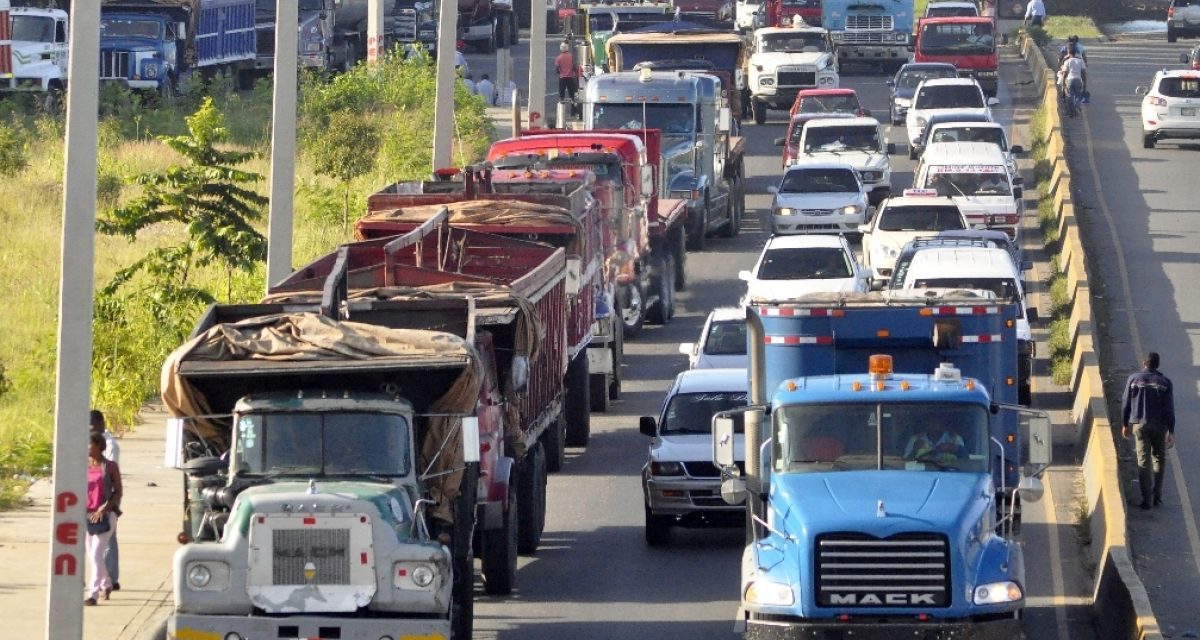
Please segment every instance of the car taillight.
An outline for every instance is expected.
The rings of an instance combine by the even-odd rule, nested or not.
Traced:
[[[1167,101],[1163,98],[1155,96],[1149,96],[1149,103],[1154,106],[1167,107]]]

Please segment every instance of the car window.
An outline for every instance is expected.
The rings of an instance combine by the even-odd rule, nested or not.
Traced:
[[[952,68],[920,68],[906,70],[901,72],[896,84],[898,88],[913,89],[922,81],[927,79],[956,77],[956,71]]]
[[[829,113],[840,112],[844,113],[857,112],[859,108],[859,102],[856,95],[824,95],[822,96],[807,96],[802,98],[798,113]]]
[[[978,12],[969,7],[930,7],[926,13],[926,17],[972,17],[978,15]]]
[[[1002,195],[1011,193],[1012,188],[1002,167],[992,167],[996,170],[987,173],[973,172],[933,172],[928,175],[924,188],[935,189],[940,196]]]
[[[859,191],[858,181],[852,169],[826,168],[828,169],[815,169],[793,170],[785,174],[779,189],[780,193],[820,193],[853,192]]]
[[[704,353],[708,355],[746,355],[747,351],[746,335],[747,331],[745,321],[727,321],[723,322],[712,322],[705,340]]]
[[[852,270],[847,254],[840,248],[809,247],[805,248],[774,248],[767,251],[759,268],[757,276],[759,280],[799,280],[848,278],[852,276]]]
[[[887,208],[882,212],[877,226],[877,230],[888,231],[941,231],[961,229],[965,228],[962,217],[956,207],[948,206],[905,206]]]
[[[665,411],[659,435],[702,434],[710,434],[713,414],[747,405],[747,392],[725,392],[681,393],[672,397]],[[743,414],[734,414],[735,432],[739,433],[743,431]]]
[[[1165,77],[1160,80],[1158,92],[1165,97],[1184,98],[1200,98],[1200,78],[1170,77]]]
[[[856,150],[867,151],[876,151],[881,148],[877,129],[871,126],[856,126],[854,127],[829,127],[809,128],[805,137],[805,152]]]
[[[1172,5],[1174,7],[1185,7],[1194,5],[1193,0],[1173,0]]]
[[[996,144],[1002,151],[1007,152],[1007,148],[1002,130],[996,127],[982,127],[958,126],[952,127],[939,128],[933,132],[933,139],[929,142],[979,142]]]
[[[981,108],[985,106],[981,93],[975,85],[950,85],[944,86],[925,87],[919,93],[915,101],[914,108],[919,109]]]

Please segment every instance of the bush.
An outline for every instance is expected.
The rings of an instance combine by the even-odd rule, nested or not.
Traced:
[[[23,171],[28,165],[28,140],[23,132],[6,124],[0,124],[0,176],[10,177]]]

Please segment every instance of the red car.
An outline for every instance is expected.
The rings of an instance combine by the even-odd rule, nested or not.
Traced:
[[[869,116],[870,112],[863,108],[854,89],[844,88],[835,89],[816,89],[802,90],[798,93],[789,115],[793,117],[799,114],[810,114],[814,116],[830,113],[847,113],[862,116]]]

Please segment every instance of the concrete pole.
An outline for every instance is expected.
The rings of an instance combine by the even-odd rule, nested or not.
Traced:
[[[498,92],[503,93],[507,84],[512,78],[512,65],[511,48],[507,47],[496,50],[496,63],[495,78],[494,82]]]
[[[546,0],[531,0],[531,25],[529,43],[529,73],[527,102],[528,106],[527,121],[530,127],[544,127],[546,119],[546,78],[547,70],[546,41],[547,20],[546,15]]]
[[[457,3],[452,0],[441,0],[439,7],[438,38],[437,45],[435,110],[434,130],[432,152],[432,170],[450,167],[453,163],[452,154],[452,146],[454,131],[454,94],[457,81],[454,65],[457,40]]]
[[[83,637],[83,580],[87,569],[84,554],[87,491],[86,468],[92,349],[94,239],[96,202],[98,83],[95,61],[99,58],[99,3],[92,0],[73,0],[70,15],[69,67],[70,89],[67,96],[60,282],[53,473],[53,488],[45,639],[54,640]]]
[[[274,63],[269,215],[266,289],[287,277],[292,271],[292,257],[294,205],[298,45],[298,6],[295,0],[276,0],[275,58]]]
[[[384,35],[384,0],[370,0],[368,8],[367,58],[369,68],[374,69],[381,55],[386,49],[387,44]]]

